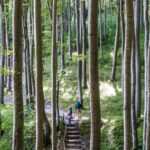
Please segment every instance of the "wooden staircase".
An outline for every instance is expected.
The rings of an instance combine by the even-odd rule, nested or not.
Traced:
[[[65,133],[66,131],[65,138],[65,150],[81,150],[81,142],[79,128],[77,124],[72,124],[70,125],[66,125],[66,129]]]

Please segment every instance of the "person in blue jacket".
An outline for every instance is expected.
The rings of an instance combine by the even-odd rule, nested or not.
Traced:
[[[68,113],[68,124],[71,124],[72,112],[72,106],[69,106]]]
[[[78,116],[78,118],[81,118],[81,104],[79,100],[78,100],[75,105],[76,112]]]

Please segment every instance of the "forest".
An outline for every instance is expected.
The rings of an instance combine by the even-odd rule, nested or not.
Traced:
[[[149,0],[0,0],[0,150],[101,150],[150,150],[150,59],[149,18],[150,20]]]

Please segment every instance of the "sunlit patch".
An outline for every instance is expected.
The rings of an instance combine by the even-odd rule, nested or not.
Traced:
[[[50,87],[48,86],[44,86],[43,88],[44,92],[50,89]]]
[[[114,53],[115,52],[110,52],[111,59],[112,57],[113,59]]]
[[[67,92],[63,93],[63,95],[61,97],[61,98],[67,100],[65,101],[69,101],[72,97],[72,94]]]
[[[107,82],[100,82],[100,97],[103,98],[107,97],[116,96],[116,92],[115,89],[111,83]]]

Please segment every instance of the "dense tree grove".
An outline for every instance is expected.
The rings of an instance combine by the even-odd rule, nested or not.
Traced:
[[[149,20],[150,15],[149,4],[149,0],[46,0],[0,0],[0,149],[5,150],[26,150],[61,149],[110,150],[150,150],[150,63]]]

